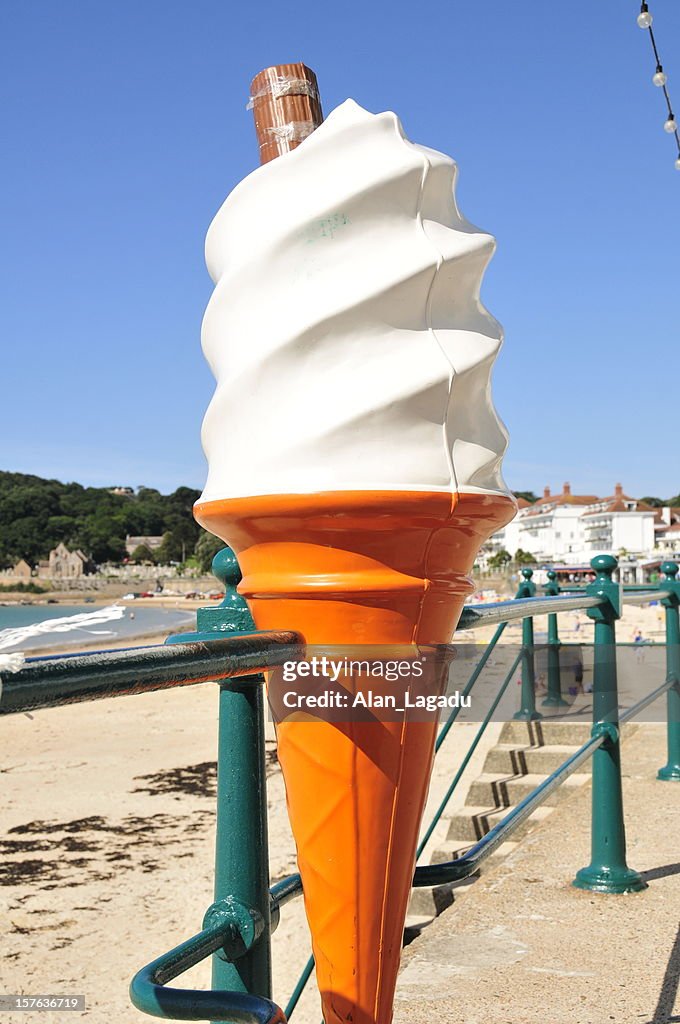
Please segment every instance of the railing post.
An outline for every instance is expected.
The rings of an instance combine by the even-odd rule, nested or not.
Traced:
[[[547,694],[541,706],[568,706],[568,701],[562,698],[561,687],[560,648],[557,614],[548,614],[548,623],[547,676],[548,677]],[[551,569],[547,574],[548,582],[543,589],[547,596],[557,596],[560,592],[560,587],[557,581],[557,574]]]
[[[543,716],[536,710],[535,701],[535,677],[533,617],[527,617],[522,620],[522,651],[521,674],[521,703],[520,710],[513,715],[515,720],[532,721],[540,720]],[[520,571],[524,578],[517,591],[516,598],[525,598],[534,597],[536,592],[536,586],[531,580],[534,571],[526,567]]]
[[[249,952],[233,963],[228,963],[220,952],[213,956],[212,985],[213,989],[227,989],[271,998],[270,900],[269,895],[267,809],[266,801],[263,684],[254,686],[250,677],[239,688],[237,679],[220,687],[217,777],[216,846],[214,896],[215,902],[206,915],[206,921],[219,910],[222,901],[236,898],[261,916],[265,925],[261,937]],[[219,609],[206,609],[210,616],[198,614],[199,629],[211,623],[212,628],[222,629],[252,632],[255,626],[245,601],[235,590],[242,577],[236,558],[228,547],[214,557],[212,571],[225,586],[225,597]]]
[[[578,888],[605,893],[622,893],[641,890],[647,886],[638,873],[627,866],[621,778],[615,622],[621,616],[622,588],[611,579],[618,561],[612,555],[601,555],[592,559],[591,564],[597,575],[595,581],[586,587],[586,594],[603,599],[603,603],[586,611],[595,623],[594,654],[593,735],[606,733],[606,741],[593,753],[592,776],[592,811],[591,864],[577,873],[573,884]]]
[[[661,602],[665,608],[666,628],[666,645],[667,675],[674,680],[674,684],[667,694],[667,728],[668,762],[658,772],[658,779],[664,781],[680,781],[680,617],[679,613],[680,599],[680,582],[677,578],[679,566],[674,562],[666,562],[660,567],[665,576],[663,587],[671,591],[670,595]]]
[[[234,962],[228,962],[221,951],[212,956],[212,988],[271,998],[271,933],[268,858],[267,811],[265,780],[264,701],[264,681],[251,676],[229,680],[219,687],[219,706],[214,903],[205,914],[204,927],[210,926],[235,900],[246,906],[252,918],[261,918],[262,932],[255,944]],[[172,636],[171,642],[255,632],[255,626],[244,598],[235,590],[242,577],[235,555],[229,547],[216,553],[211,570],[225,588],[225,597],[219,606],[200,608],[197,613],[197,634]]]

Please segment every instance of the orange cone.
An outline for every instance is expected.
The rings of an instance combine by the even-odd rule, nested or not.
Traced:
[[[514,516],[515,504],[509,497],[485,494],[349,491],[307,495],[282,495],[212,501],[196,506],[197,521],[235,548],[244,577],[239,589],[247,599],[258,629],[293,629],[310,645],[396,645],[449,643],[471,583],[467,577],[482,542]],[[402,933],[413,876],[417,838],[428,789],[437,725],[435,717],[427,721],[284,721],[277,726],[279,758],[285,781],[290,819],[296,842],[325,1024],[389,1024],[402,944]]]

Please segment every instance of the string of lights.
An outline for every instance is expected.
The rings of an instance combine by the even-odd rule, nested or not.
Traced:
[[[663,127],[666,132],[674,136],[678,153],[675,163],[676,170],[680,170],[680,137],[678,131],[678,126],[675,118],[667,85],[667,77],[661,62],[652,27],[653,17],[649,10],[647,0],[642,0],[640,13],[637,17],[637,23],[640,28],[648,31],[656,63],[656,70],[652,78],[653,85],[662,89],[668,109],[668,116],[664,123]]]

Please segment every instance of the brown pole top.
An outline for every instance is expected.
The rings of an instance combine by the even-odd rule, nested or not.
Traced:
[[[260,153],[260,162],[264,164],[295,148],[322,123],[323,119],[316,74],[302,63],[274,65],[263,70],[252,80],[250,90],[250,106],[253,110]]]

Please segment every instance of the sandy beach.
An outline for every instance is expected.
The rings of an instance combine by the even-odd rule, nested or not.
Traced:
[[[148,1019],[131,1007],[126,993],[130,978],[143,965],[200,929],[204,911],[212,902],[217,696],[216,684],[207,683],[175,690],[82,704],[2,719],[1,817],[3,838],[0,917],[5,953],[0,963],[0,989],[5,992],[85,994],[87,1006],[82,1019],[101,1024],[115,1018],[132,1022]],[[280,926],[273,938],[274,998],[284,1005],[309,954],[309,940],[301,900],[285,907]],[[295,870],[295,849],[288,824],[273,728],[267,723],[267,747],[271,874],[274,881]],[[429,818],[477,728],[476,724],[457,724],[437,758],[425,820]],[[661,608],[628,608],[619,629],[619,640],[629,641],[638,627],[647,638],[661,640]],[[479,748],[448,810],[459,807],[501,725],[493,725]],[[585,615],[563,615],[562,639],[590,640],[591,632]],[[301,1024],[319,1024],[319,1006],[312,984],[295,1013]],[[209,964],[202,964],[183,977],[183,985],[209,986]],[[29,1024],[34,1014],[3,1014],[8,1024]],[[429,844],[434,849],[447,831],[445,818]],[[505,641],[518,642],[520,625],[508,626]],[[477,631],[476,642],[485,642],[492,630]],[[51,1024],[52,1013],[45,1012],[35,1019]],[[546,626],[536,619],[537,636]],[[144,642],[163,642],[155,635]]]

